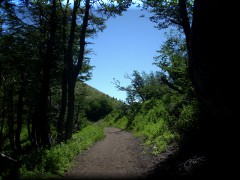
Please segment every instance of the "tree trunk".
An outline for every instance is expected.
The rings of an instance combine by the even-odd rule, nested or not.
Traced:
[[[75,84],[80,71],[81,71],[83,63],[84,58],[85,48],[86,43],[85,42],[87,26],[88,26],[89,13],[90,7],[90,0],[86,0],[85,8],[85,12],[81,29],[80,34],[80,48],[79,52],[77,65],[75,69],[73,67],[73,61],[69,62],[68,66],[69,70],[68,73],[68,113],[67,118],[66,135],[66,139],[68,139],[72,138],[73,129],[74,125],[74,109],[75,105],[74,101],[75,93]]]
[[[68,110],[66,122],[65,127],[65,140],[70,139],[72,138],[73,126],[74,108],[74,91],[75,85],[73,77],[74,72],[73,67],[73,58],[72,60],[73,54],[73,47],[74,43],[76,26],[77,14],[77,10],[79,5],[79,1],[74,1],[74,5],[73,9],[72,16],[71,26],[69,39],[67,53],[66,51],[67,67],[67,71],[68,97],[68,102],[67,106]]]
[[[179,5],[178,3],[180,12],[181,23],[186,39],[186,44],[189,57],[191,53],[191,30],[190,23],[187,11],[186,0],[179,0]]]
[[[62,36],[63,40],[64,58],[63,66],[62,79],[61,86],[62,90],[61,99],[61,104],[60,111],[58,119],[57,130],[58,134],[57,137],[57,141],[60,142],[64,139],[64,132],[63,134],[64,128],[65,119],[67,104],[67,64],[68,60],[67,53],[67,49],[66,45],[67,41],[66,31],[67,25],[67,12],[68,4],[69,2],[67,0],[67,5],[65,10],[63,12],[63,22],[62,20],[63,34]]]
[[[32,134],[33,131],[33,127],[32,130],[31,132],[31,120],[33,117],[33,105],[30,104],[29,107],[28,115],[27,120],[27,124],[28,138],[32,145],[33,146],[35,146],[36,145],[33,137],[33,132]],[[32,123],[32,127],[34,126]]]
[[[5,88],[3,88],[3,98],[1,108],[1,120],[0,135],[0,150],[1,152],[4,145],[3,131],[5,122],[5,118],[6,110],[7,109],[6,106],[6,95]]]
[[[49,105],[48,100],[50,88],[51,71],[51,67],[54,60],[54,48],[55,44],[56,26],[56,0],[52,0],[52,11],[50,25],[51,27],[50,32],[50,36],[47,45],[47,50],[46,55],[44,59],[43,66],[43,75],[41,87],[39,95],[37,112],[35,118],[36,123],[37,127],[36,130],[36,134],[41,138],[37,141],[41,141],[37,143],[41,146],[51,145],[50,144],[50,140],[49,135],[50,131],[49,122],[49,116],[48,118],[49,112]]]
[[[58,133],[57,138],[58,142],[60,142],[64,139],[63,134],[65,119],[66,110],[67,106],[67,70],[65,66],[65,60],[64,62],[64,66],[61,85],[62,86],[61,103],[60,111],[58,119],[57,130]]]
[[[7,107],[8,111],[8,135],[10,143],[10,145],[13,151],[14,149],[15,151],[14,136],[14,117],[13,102],[13,87],[11,87],[13,86],[9,87],[8,94],[8,103]]]
[[[36,129],[36,134],[39,139],[37,137],[37,143],[41,146],[50,145],[50,141],[48,136],[49,134],[49,121],[48,117],[49,109],[48,98],[50,86],[50,65],[48,60],[50,59],[46,58],[44,63],[44,67],[42,83],[39,95],[37,110],[36,117],[35,115]]]
[[[74,92],[75,88],[75,81],[72,76],[73,75],[73,71],[71,74],[68,74],[68,111],[66,123],[65,137],[66,141],[67,139],[71,139],[72,138],[74,123],[74,106],[75,102],[74,104],[75,97],[74,95],[76,94]]]
[[[80,48],[79,52],[77,65],[75,69],[74,70],[74,76],[73,74],[75,81],[76,81],[79,74],[82,69],[82,67],[84,59],[85,48],[86,42],[85,43],[86,36],[87,26],[88,28],[89,12],[91,7],[90,4],[90,0],[86,0],[85,8],[85,12],[82,25],[80,32],[80,40],[79,45],[80,43]]]
[[[24,88],[24,78],[23,73],[25,72],[21,72],[20,88],[18,93],[18,97],[17,112],[17,126],[15,138],[16,142],[15,140],[17,150],[21,150],[20,137],[21,132],[22,128],[22,123],[23,119],[22,114],[23,116],[23,104]]]
[[[34,117],[37,117],[37,110],[38,108],[36,104],[34,107],[33,113],[32,117],[29,113],[29,118],[32,118],[32,123],[30,119],[28,119],[28,128],[30,128],[30,123],[31,125],[31,131],[32,145],[33,147],[37,147],[38,145],[39,140],[40,142],[37,132],[37,119]]]
[[[1,121],[0,134],[0,153],[2,151],[4,138],[3,139],[3,134],[4,122],[5,118],[4,120],[5,116],[5,114],[3,111],[1,114]]]
[[[236,89],[233,84],[237,82],[235,73],[233,69],[236,67],[236,59],[232,55],[233,51],[230,41],[232,40],[231,35],[237,35],[232,32],[232,34],[228,33],[232,26],[232,24],[221,21],[224,19],[231,19],[228,14],[223,13],[228,3],[221,3],[217,1],[199,0],[195,0],[193,19],[192,32],[192,75],[197,88],[197,92],[202,101],[203,107],[202,112],[206,115],[201,120],[200,125],[202,136],[206,143],[204,146],[208,150],[211,161],[211,165],[212,170],[217,170],[210,173],[216,174],[231,176],[234,171],[233,160],[235,155],[232,146],[231,140],[237,136],[234,134],[235,120],[235,103],[231,102],[236,98]],[[227,166],[222,166],[222,164],[227,164]]]

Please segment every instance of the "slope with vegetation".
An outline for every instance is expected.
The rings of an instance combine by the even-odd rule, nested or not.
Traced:
[[[108,115],[102,120],[105,125],[114,126],[133,131],[137,136],[141,136],[146,145],[151,145],[154,154],[158,154],[166,150],[167,147],[172,143],[182,141],[183,135],[198,128],[197,117],[198,119],[198,103],[195,97],[193,88],[187,72],[187,63],[186,49],[182,37],[178,36],[174,33],[171,33],[159,52],[159,56],[155,56],[155,63],[159,68],[158,72],[147,74],[145,72],[141,73],[134,71],[132,75],[127,77],[131,80],[131,85],[123,88],[117,80],[116,84],[119,89],[127,92],[127,99],[126,103]]]
[[[57,140],[57,132],[53,125],[52,128],[52,145],[38,149],[32,149],[27,140],[28,138],[27,126],[24,122],[22,129],[21,139],[22,145],[22,150],[21,154],[19,153],[17,157],[11,155],[11,150],[7,141],[3,149],[4,155],[1,153],[1,173],[3,178],[17,178],[18,176],[25,179],[50,178],[61,176],[73,165],[74,159],[77,155],[87,149],[95,142],[104,138],[104,131],[102,126],[94,124],[97,120],[97,118],[102,118],[122,103],[97,90],[82,82],[78,81],[76,85],[76,97],[75,95],[76,109],[75,122],[73,138],[64,142],[58,143]],[[10,159],[6,156],[12,156],[15,159]]]

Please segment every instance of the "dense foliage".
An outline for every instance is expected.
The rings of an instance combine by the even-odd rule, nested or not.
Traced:
[[[105,26],[105,22],[110,16],[114,16],[120,14],[130,5],[131,1],[118,2],[84,1],[77,0],[73,2],[67,1],[14,1],[8,0],[0,3],[1,18],[0,55],[0,101],[1,105],[0,120],[0,151],[7,153],[6,150],[11,154],[16,155],[24,148],[22,142],[22,133],[23,129],[27,128],[27,134],[26,139],[33,148],[39,148],[69,139],[75,131],[84,126],[84,118],[95,121],[112,110],[111,100],[107,100],[104,96],[98,98],[94,98],[93,93],[88,95],[86,93],[91,93],[78,83],[88,80],[91,76],[91,72],[92,68],[89,64],[88,54],[93,51],[87,48],[87,40],[98,32],[104,30]],[[98,111],[94,116],[95,110]]]
[[[126,104],[120,107],[108,115],[103,119],[103,123],[110,126],[112,125],[121,128],[133,131],[136,136],[141,136],[146,145],[151,145],[153,154],[158,154],[165,150],[170,144],[174,143],[178,144],[182,139],[184,134],[198,128],[198,102],[194,95],[194,91],[189,78],[187,66],[187,55],[186,46],[181,35],[170,31],[166,41],[158,52],[159,55],[154,58],[155,60],[154,64],[158,66],[160,71],[158,72],[147,74],[145,72],[141,73],[134,71],[132,75],[126,77],[131,80],[131,84],[129,86],[125,87],[120,86],[120,82],[116,80],[116,85],[119,89],[127,92]]]
[[[0,117],[0,146],[1,158],[5,159],[5,154],[15,160],[21,161],[21,154],[27,154],[40,149],[53,146],[71,139],[74,133],[78,132],[92,121],[96,121],[100,118],[103,117],[112,110],[116,100],[109,98],[101,93],[88,87],[83,82],[91,78],[91,72],[93,68],[89,64],[90,60],[87,56],[93,51],[87,47],[89,39],[99,32],[105,29],[105,22],[109,17],[118,15],[130,6],[132,0],[122,1],[92,1],[88,0],[60,1],[56,0],[46,1],[42,0],[32,1],[19,1],[8,0],[0,2]],[[2,172],[2,166],[6,167],[6,163],[2,163],[0,171]]]
[[[14,178],[27,179],[39,179],[39,177],[43,178],[57,178],[64,174],[69,168],[73,166],[74,158],[80,153],[89,148],[89,146],[97,141],[101,140],[104,136],[103,127],[91,124],[84,128],[79,132],[74,134],[72,139],[67,141],[66,143],[60,143],[53,147],[49,148],[36,149],[27,155],[23,155],[21,158],[22,163],[19,168],[18,172],[13,170],[9,172],[13,173],[6,177],[16,179]],[[17,176],[19,172],[19,178]],[[5,175],[7,174],[2,174]]]

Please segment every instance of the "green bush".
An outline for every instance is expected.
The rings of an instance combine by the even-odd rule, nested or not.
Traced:
[[[20,178],[34,179],[43,178],[47,178],[58,175],[63,175],[66,170],[70,168],[73,164],[74,157],[76,157],[80,153],[85,150],[91,145],[95,142],[103,138],[104,134],[103,127],[91,124],[87,126],[79,132],[73,135],[73,139],[70,140],[66,143],[62,143],[52,147],[50,149],[46,149],[36,150],[26,157],[25,156],[22,160],[24,163],[19,170]]]
[[[126,129],[128,124],[128,118],[125,116],[121,118],[115,123],[115,127],[117,127],[121,129]]]
[[[177,121],[175,123],[175,128],[180,132],[185,132],[190,130],[194,128],[198,125],[197,121],[198,117],[198,109],[196,103],[193,102],[192,104],[184,105],[181,112],[179,117]]]
[[[169,123],[170,116],[168,111],[163,100],[155,100],[151,101],[149,100],[143,103],[142,103],[140,109],[138,106],[138,110],[134,111],[134,110],[127,112],[130,113],[135,113],[134,116],[129,115],[122,116],[119,118],[117,111],[106,116],[102,121],[105,126],[112,126],[124,129],[132,130],[135,136],[140,136],[146,146],[151,146],[153,154],[158,154],[165,150],[171,142],[178,138],[178,135],[170,130]],[[134,119],[130,119],[131,116]],[[131,123],[128,122],[131,121]]]
[[[149,121],[148,123],[146,120],[144,124],[140,123],[138,124],[134,130],[136,132],[134,133],[137,137],[138,136],[142,137],[143,140],[145,145],[153,147],[152,148],[153,155],[154,154],[158,154],[165,150],[170,143],[177,138],[177,135],[173,133],[169,130],[167,122],[164,119],[160,118],[159,119],[156,123]]]

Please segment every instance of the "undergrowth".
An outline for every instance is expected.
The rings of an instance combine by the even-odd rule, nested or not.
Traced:
[[[195,125],[193,121],[196,117],[197,113],[196,104],[194,101],[184,104],[184,98],[180,97],[168,97],[166,96],[159,100],[150,100],[143,103],[138,106],[137,109],[131,109],[130,107],[126,114],[119,110],[114,111],[108,115],[103,119],[101,121],[104,126],[111,126],[127,130],[132,132],[135,136],[140,137],[143,141],[143,145],[151,148],[153,154],[157,155],[166,150],[169,145],[176,142],[180,141],[182,132],[185,132],[192,128]]]
[[[27,156],[22,158],[23,163],[19,170],[20,179],[38,179],[51,178],[63,175],[66,170],[72,167],[75,157],[80,153],[87,149],[95,142],[102,139],[104,136],[104,131],[102,126],[98,126],[93,124],[91,124],[82,129],[81,131],[73,135],[73,139],[70,140],[65,143],[59,144],[48,149],[47,148],[33,151],[32,153]]]

